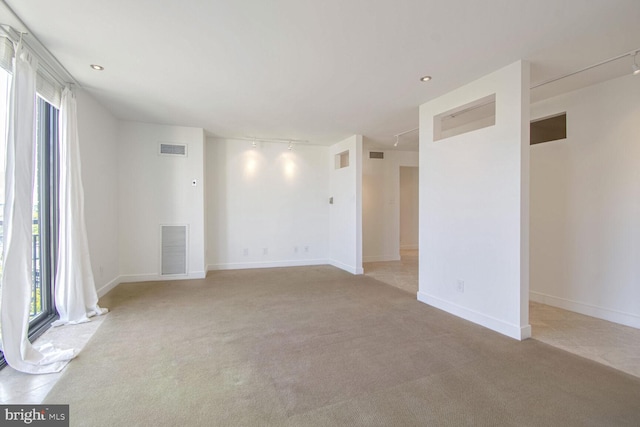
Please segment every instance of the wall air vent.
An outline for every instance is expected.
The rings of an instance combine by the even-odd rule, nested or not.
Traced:
[[[369,158],[372,159],[384,159],[384,152],[378,152],[370,151],[369,154]]]
[[[159,143],[159,155],[175,156],[179,156],[183,157],[187,156],[187,145],[185,144]]]
[[[161,275],[182,275],[187,274],[187,232],[188,230],[186,225],[161,225]]]

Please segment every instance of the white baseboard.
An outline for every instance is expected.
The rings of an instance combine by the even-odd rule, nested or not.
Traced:
[[[623,312],[563,298],[553,296],[537,292],[530,291],[530,300],[536,302],[560,308],[593,317],[640,329],[640,316],[630,313]]]
[[[531,325],[522,326],[505,322],[501,320],[450,302],[431,295],[426,294],[422,292],[418,292],[417,299],[422,302],[442,310],[459,317],[518,340],[523,340],[531,337]]]
[[[120,283],[142,282],[153,281],[170,281],[181,280],[202,279],[206,277],[206,272],[202,271],[198,272],[195,272],[183,275],[169,275],[147,274],[142,274],[124,275],[120,276]]]
[[[419,245],[417,244],[409,244],[405,245],[400,245],[400,249],[403,250],[417,250],[419,249]]]
[[[401,258],[399,254],[395,254],[397,255],[381,255],[363,256],[363,262],[380,262],[393,261],[397,261],[401,260]]]
[[[338,261],[334,260],[328,260],[328,263],[333,266],[348,272],[355,275],[360,275],[364,274],[364,270],[362,266],[358,267],[347,265]]]
[[[102,297],[121,283],[121,277],[119,276],[97,289],[97,294],[100,299]]]
[[[206,267],[208,271],[221,270],[251,269],[266,268],[289,267],[323,265],[331,263],[325,259],[307,259],[305,260],[289,260],[283,261],[261,262],[236,263],[216,264],[210,264]]]

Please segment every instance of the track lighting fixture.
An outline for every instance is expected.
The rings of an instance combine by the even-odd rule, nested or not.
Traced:
[[[288,150],[292,150],[293,146],[291,141],[289,141]]]
[[[419,130],[419,128],[414,128],[403,132],[401,132],[395,135],[396,140],[393,146],[396,147],[398,147],[400,141],[400,137],[406,134]]]
[[[640,54],[640,51],[636,51],[633,56],[632,74],[635,75],[639,75],[640,73],[640,67],[637,62],[637,57],[639,52]]]

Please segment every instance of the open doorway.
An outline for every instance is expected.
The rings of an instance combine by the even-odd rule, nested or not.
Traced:
[[[400,222],[399,226],[400,230],[400,246],[401,258],[406,254],[410,256],[417,256],[419,238],[418,227],[419,210],[418,201],[419,194],[418,183],[418,167],[408,167],[400,166]]]
[[[418,166],[396,166],[388,169],[379,168],[393,177],[395,182],[387,187],[386,198],[381,196],[377,189],[383,187],[384,180],[378,181],[374,180],[378,176],[373,168],[365,170],[370,173],[364,176],[363,183],[363,210],[365,229],[369,233],[364,235],[365,248],[373,252],[377,237],[381,234],[381,230],[387,230],[387,247],[395,249],[392,257],[380,257],[370,256],[364,267],[365,274],[385,283],[416,295],[418,290],[418,243],[419,239],[418,226]],[[379,215],[387,208],[386,215]],[[376,218],[381,221],[375,223]]]

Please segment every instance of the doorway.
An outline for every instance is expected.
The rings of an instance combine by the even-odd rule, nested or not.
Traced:
[[[400,196],[399,200],[400,212],[400,220],[399,229],[401,258],[406,253],[413,256],[417,256],[419,237],[418,221],[419,215],[419,206],[418,167],[408,167],[400,166]]]

